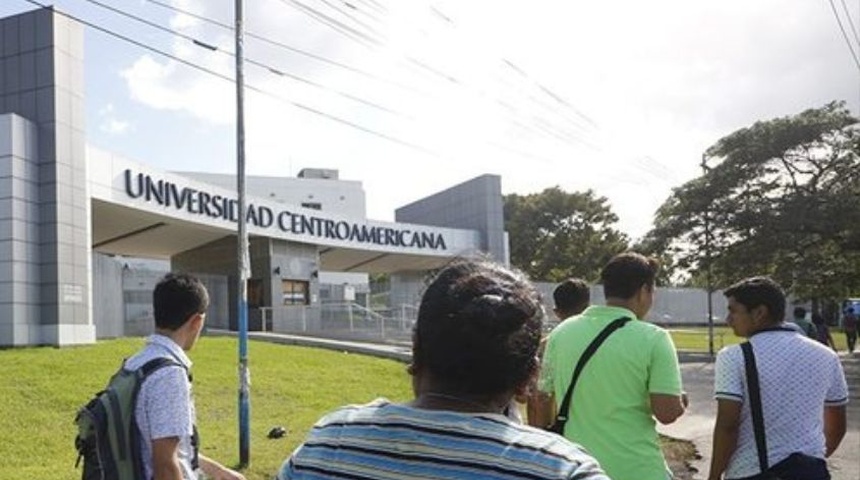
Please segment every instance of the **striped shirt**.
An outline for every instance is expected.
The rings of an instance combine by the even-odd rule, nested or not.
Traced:
[[[447,411],[419,409],[403,405],[395,405],[383,398],[365,405],[344,407],[325,416],[314,426],[307,439],[283,464],[278,475],[278,480],[297,479],[473,479],[572,479],[609,480],[596,461],[580,447],[557,435],[513,422],[502,415],[492,414],[473,414]]]

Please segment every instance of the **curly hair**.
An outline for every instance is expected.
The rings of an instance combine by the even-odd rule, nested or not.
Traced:
[[[544,313],[539,293],[528,279],[521,273],[485,259],[458,259],[437,273],[425,290],[419,309],[414,338],[413,353],[413,364],[416,369],[426,369],[438,379],[463,392],[485,394],[494,394],[512,389],[528,380],[534,369]]]

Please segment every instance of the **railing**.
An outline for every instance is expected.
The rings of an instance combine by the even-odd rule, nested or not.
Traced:
[[[341,339],[382,341],[389,342],[404,342],[410,340],[414,318],[409,317],[415,308],[399,308],[393,316],[391,310],[375,311],[354,303],[327,303],[317,306],[285,306],[260,308],[261,322],[264,331],[289,334],[300,334]]]

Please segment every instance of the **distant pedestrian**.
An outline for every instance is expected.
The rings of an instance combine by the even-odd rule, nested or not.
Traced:
[[[810,320],[806,318],[807,310],[803,307],[795,307],[793,313],[793,323],[799,327],[803,334],[812,339],[817,339],[817,328]]]
[[[843,329],[846,336],[848,352],[853,354],[857,339],[857,317],[853,307],[849,307],[845,312],[843,319]]]
[[[553,291],[554,309],[554,313],[558,320],[562,321],[568,318],[579,314],[587,308],[590,304],[590,287],[585,280],[578,278],[568,278],[559,284]]]
[[[780,286],[767,277],[753,277],[741,281],[724,291],[728,301],[727,322],[736,335],[748,339],[742,344],[725,347],[718,353],[715,364],[715,397],[717,401],[717,415],[714,428],[709,480],[736,479],[830,480],[826,460],[838,447],[846,433],[846,408],[848,393],[845,376],[838,356],[821,345],[796,333],[782,322],[785,311],[785,296]]]
[[[590,306],[590,287],[585,280],[578,278],[568,278],[555,287],[553,293],[554,307],[553,312],[559,322],[579,314]],[[547,427],[552,422],[556,407],[554,404],[552,396],[536,388],[532,388],[527,399],[527,417],[529,425],[541,428]],[[546,338],[541,341],[538,356],[542,359],[546,343]]]
[[[812,313],[812,321],[816,328],[816,339],[821,343],[831,348],[836,352],[836,347],[828,326],[823,315],[822,315],[817,312]]]

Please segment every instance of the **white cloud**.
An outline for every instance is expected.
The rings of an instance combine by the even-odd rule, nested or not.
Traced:
[[[117,116],[114,104],[108,103],[98,111],[99,121],[99,130],[111,135],[121,135],[129,132],[132,128],[131,122],[119,119]]]
[[[113,134],[113,135],[124,134],[130,131],[130,123],[123,121],[115,119],[109,119],[101,123],[100,130],[106,133]]]

